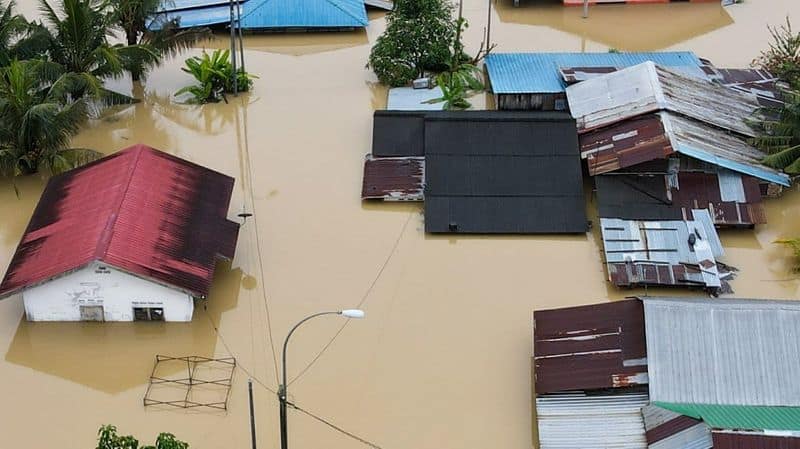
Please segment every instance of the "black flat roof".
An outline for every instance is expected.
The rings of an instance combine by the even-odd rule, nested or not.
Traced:
[[[587,222],[576,127],[574,120],[567,113],[537,112],[464,111],[460,112],[429,112],[424,114],[424,152],[426,160],[425,229],[432,233],[582,233],[587,231]]]

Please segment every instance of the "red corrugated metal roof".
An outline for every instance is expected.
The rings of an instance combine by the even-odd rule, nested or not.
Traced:
[[[712,433],[714,449],[800,449],[800,437],[787,437],[731,432],[718,432],[716,431]]]
[[[647,372],[643,306],[639,300],[627,300],[602,304],[541,311],[534,312],[534,360],[535,392],[539,394],[570,390],[589,390],[647,384]]]
[[[23,289],[80,268],[93,261],[98,260],[130,273],[186,291],[196,296],[205,297],[209,290],[217,257],[233,258],[239,225],[226,219],[234,182],[233,178],[143,145],[135,145],[103,159],[52,178],[45,189],[0,286],[0,296],[7,296]]]

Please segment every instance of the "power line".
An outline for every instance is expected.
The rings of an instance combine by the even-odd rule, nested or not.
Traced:
[[[362,443],[375,449],[383,449],[378,445],[347,431],[325,419],[318,416],[308,411],[301,408],[295,404],[287,401],[287,405],[296,410],[318,421],[343,434]]]
[[[387,257],[384,261],[368,288],[363,295],[356,308],[361,308],[369,297],[375,286],[395,254],[400,242],[413,215],[413,212],[409,212],[408,216],[401,229],[393,245],[392,249]],[[291,385],[306,373],[318,360],[340,335],[350,322],[350,320],[346,320],[331,338],[316,355],[288,384]]]

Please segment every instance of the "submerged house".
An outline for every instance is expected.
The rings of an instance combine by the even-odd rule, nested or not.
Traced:
[[[349,30],[366,27],[368,23],[364,0],[241,0],[241,29],[253,32],[295,30],[311,30],[315,31],[338,30]],[[230,2],[219,0],[170,0],[163,3],[160,12],[153,18],[148,26],[157,29],[167,22],[175,21],[180,28],[204,26],[215,27],[227,27],[230,23]],[[391,9],[391,2],[380,0],[367,0],[374,6]]]
[[[0,298],[22,293],[27,319],[31,321],[131,321],[136,320],[191,321],[195,299],[204,299],[208,296],[217,260],[233,258],[240,225],[226,218],[234,182],[233,178],[143,145],[136,145],[105,158],[50,178],[0,286]]]
[[[425,201],[425,231],[431,233],[480,233],[484,234],[585,233],[588,227],[574,120],[566,113],[477,111],[443,112],[376,111],[374,118],[373,151],[365,160],[362,199]]]
[[[701,79],[692,78],[649,62],[580,82],[567,89],[571,110],[578,123],[582,158],[586,160],[588,172],[595,176],[601,217],[631,219],[688,219],[693,209],[706,209],[717,226],[751,226],[767,222],[760,199],[790,184],[786,174],[760,164],[764,154],[746,141],[755,135],[748,122],[760,105],[754,95]]]
[[[800,339],[800,302],[780,300],[640,297],[607,303],[534,312],[533,371],[541,448],[618,447],[662,449],[709,449],[770,448],[793,449],[800,447],[800,391],[797,387],[796,375],[800,370],[800,360],[796,356]]]
[[[703,78],[708,77],[703,69],[701,60],[692,52],[661,52],[617,53],[605,52],[603,53],[490,53],[485,59],[485,67],[491,91],[494,95],[497,108],[501,110],[568,110],[566,87],[571,83],[584,79],[586,74],[606,73],[650,61],[694,77]]]

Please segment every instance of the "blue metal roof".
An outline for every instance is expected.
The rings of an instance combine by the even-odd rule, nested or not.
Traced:
[[[679,144],[675,149],[680,153],[693,158],[737,172],[788,187],[791,185],[789,176],[785,174],[776,172],[768,169],[759,167],[751,164],[747,164],[721,157],[687,145]]]
[[[368,25],[366,10],[363,0],[265,0],[260,3],[253,0],[242,16],[242,29],[249,29],[289,28],[293,27],[314,28],[323,28],[364,27]]]
[[[699,58],[692,52],[662,52],[616,53],[604,52],[606,53],[493,53],[484,58],[492,90],[496,94],[541,93],[563,93],[566,86],[559,72],[560,67],[614,67],[623,68],[650,61],[663,66],[674,68],[689,75],[707,79],[707,75],[703,72]]]
[[[242,29],[257,30],[291,28],[360,28],[368,25],[366,10],[363,0],[250,0],[241,5]],[[230,20],[230,6],[214,0],[179,0],[176,4],[184,5],[204,3],[210,6],[160,13],[147,26],[152,29],[157,29],[161,23],[177,19],[181,28],[227,24]]]
[[[231,0],[162,0],[161,4],[158,11],[174,11],[198,8],[206,8],[216,6],[225,6],[229,7]],[[242,6],[247,0],[239,0],[239,2]]]

